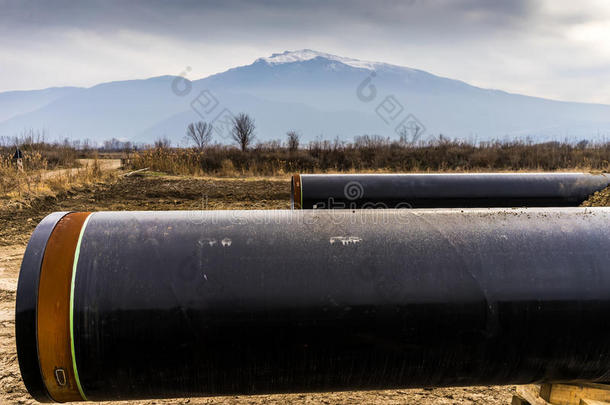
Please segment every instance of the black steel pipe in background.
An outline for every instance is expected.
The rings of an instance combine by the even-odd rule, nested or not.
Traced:
[[[291,206],[296,209],[389,208],[450,208],[473,207],[545,207],[578,206],[595,192],[610,186],[610,174],[569,173],[463,173],[459,174],[303,174],[292,176]]]
[[[433,386],[456,386],[568,381],[610,382],[610,208],[403,210],[354,210],[150,212],[101,212],[90,214],[81,226],[78,217],[54,230],[50,238],[60,240],[66,229],[77,235],[69,303],[72,307],[68,348],[73,351],[74,382],[72,395],[95,401],[194,396],[324,391]],[[49,222],[60,221],[56,213],[35,229],[23,263],[17,295],[17,341],[20,364],[27,388],[33,393],[44,391],[36,356],[31,314],[38,292],[45,293],[47,286],[38,284],[39,258],[47,253],[41,240],[49,237]],[[59,387],[45,387],[52,395]]]

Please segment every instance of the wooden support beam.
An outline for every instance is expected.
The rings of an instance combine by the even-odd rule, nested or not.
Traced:
[[[610,402],[610,386],[603,384],[587,384],[542,384],[540,390],[540,397],[551,404],[556,405],[581,405],[581,400],[592,401]]]
[[[580,405],[610,405],[610,402],[599,401],[595,400],[587,399],[581,399],[580,401]]]
[[[548,402],[540,398],[539,394],[540,390],[540,385],[522,385],[516,387],[516,395],[512,398],[516,397],[520,399],[525,403],[531,405],[549,405]],[[513,405],[514,405],[519,404],[518,402],[515,404],[515,399],[513,399]]]
[[[516,395],[513,395],[511,405],[532,405],[531,403],[526,400]]]

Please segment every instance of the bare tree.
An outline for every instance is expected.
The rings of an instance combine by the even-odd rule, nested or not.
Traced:
[[[197,148],[201,150],[205,148],[210,142],[212,138],[212,133],[213,127],[211,124],[201,121],[189,124],[186,131],[187,138],[194,142]]]
[[[254,131],[255,128],[254,119],[248,115],[244,113],[240,113],[233,118],[233,127],[231,133],[232,139],[238,144],[242,151],[246,151],[249,145],[253,142],[255,138]]]
[[[415,145],[420,138],[423,132],[423,128],[416,123],[411,123],[409,127],[403,127],[398,133],[400,138],[400,142],[404,145]]]
[[[160,149],[166,149],[170,147],[171,145],[171,140],[165,136],[156,139],[154,143],[154,147]]]
[[[300,140],[300,134],[296,131],[292,130],[287,132],[286,137],[287,135],[288,147],[289,151],[293,152],[297,150],[299,148]]]

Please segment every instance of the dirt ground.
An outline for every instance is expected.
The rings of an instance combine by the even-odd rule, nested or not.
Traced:
[[[29,396],[20,378],[14,338],[14,307],[18,274],[22,256],[31,233],[40,220],[49,213],[57,211],[145,210],[222,209],[289,209],[290,187],[288,179],[190,179],[151,175],[123,177],[112,184],[98,184],[77,188],[56,197],[49,197],[32,201],[12,201],[0,207],[0,404],[28,404],[34,402]],[[333,393],[222,397],[216,398],[143,401],[130,402],[130,404],[280,404],[288,403],[301,404],[474,404],[509,405],[515,386],[500,387],[480,387],[349,392]],[[595,197],[594,204],[599,205],[609,205],[610,188]]]
[[[61,176],[65,176],[69,174],[74,175],[85,168],[90,167],[94,165],[96,161],[94,159],[77,159],[77,162],[82,166],[78,168],[59,169],[57,170],[50,170],[43,173],[42,178],[45,179]],[[121,164],[121,159],[98,159],[97,162],[101,170],[115,170],[120,168]]]
[[[603,190],[599,191],[594,194],[586,201],[581,205],[586,206],[610,206],[610,187]]]

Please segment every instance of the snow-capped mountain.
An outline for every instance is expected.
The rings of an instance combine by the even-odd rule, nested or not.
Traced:
[[[309,49],[302,49],[304,50],[292,51],[286,51],[282,53],[277,53],[273,54],[269,57],[263,57],[256,60],[256,62],[265,62],[270,65],[274,65],[308,61],[319,57],[328,60],[338,62],[351,67],[373,70],[383,67],[389,67],[390,65],[378,62],[363,61],[356,59],[338,56],[326,53],[314,51]]]
[[[610,138],[610,106],[591,104],[562,102],[479,88],[460,81],[436,76],[421,70],[376,62],[367,62],[306,49],[297,51],[288,51],[257,59],[252,64],[238,67],[193,82],[173,75],[148,79],[105,83],[86,89],[69,89],[44,99],[39,92],[20,92],[0,93],[0,107],[10,106],[10,113],[0,113],[0,136],[12,136],[26,128],[45,129],[54,136],[102,140],[114,137],[149,143],[165,135],[177,142],[183,139],[186,126],[192,121],[203,120],[214,123],[217,141],[228,142],[226,128],[231,115],[240,112],[247,112],[256,119],[258,140],[282,139],[288,130],[299,130],[306,141],[321,136],[327,139],[338,137],[350,141],[355,135],[374,134],[398,138],[399,132],[418,139],[441,135],[475,141],[529,137],[535,140],[570,140]]]

